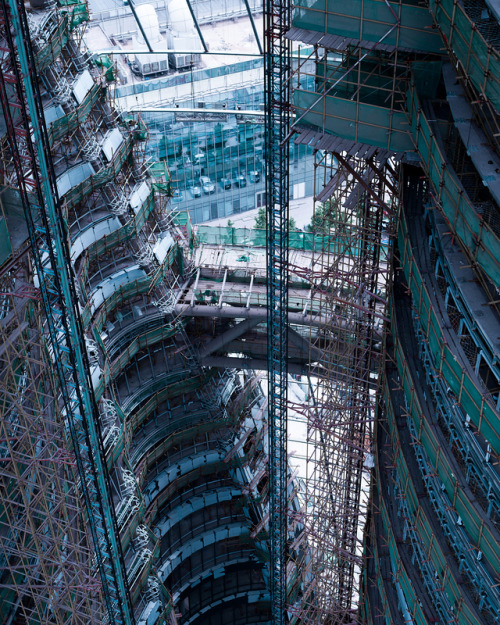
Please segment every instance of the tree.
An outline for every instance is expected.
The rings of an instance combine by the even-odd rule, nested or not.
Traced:
[[[307,230],[315,234],[328,234],[336,220],[337,213],[335,204],[330,201],[319,205],[315,209],[315,210],[311,219],[311,223],[307,226]]]
[[[259,208],[258,214],[255,220],[254,229],[266,229],[267,225],[267,220],[266,209],[262,207],[263,208]],[[296,223],[293,217],[289,219],[289,230],[292,231],[296,230]]]
[[[257,229],[266,229],[267,223],[266,208],[262,207],[258,209],[258,214],[255,219],[255,223],[254,228]]]
[[[229,218],[227,222],[227,227],[233,227],[234,224],[233,223]]]

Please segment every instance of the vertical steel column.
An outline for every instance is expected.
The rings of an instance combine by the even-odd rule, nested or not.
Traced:
[[[268,308],[267,329],[268,337],[269,447],[270,501],[270,544],[272,619],[273,625],[284,625],[288,620],[286,615],[287,593],[286,566],[287,548],[287,368],[288,254],[289,188],[289,143],[291,100],[291,42],[284,37],[291,25],[291,4],[289,0],[265,0],[264,13],[265,124],[267,223],[267,304]]]
[[[45,325],[55,371],[59,384],[61,406],[66,422],[66,435],[70,438],[80,480],[78,490],[84,500],[95,551],[95,564],[99,572],[110,625],[130,625],[134,619],[114,507],[111,496],[111,485],[102,438],[99,413],[94,393],[82,322],[80,317],[70,257],[66,224],[59,198],[39,89],[35,58],[23,0],[0,0],[0,34],[3,56],[0,62],[0,97],[31,244],[31,251],[40,287],[46,320]]]

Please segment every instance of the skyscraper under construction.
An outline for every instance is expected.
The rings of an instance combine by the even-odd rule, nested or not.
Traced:
[[[191,226],[190,208],[172,202],[175,185],[166,160],[147,161],[148,126],[137,113],[113,108],[116,63],[86,47],[83,35],[89,16],[86,2],[69,0],[25,6],[20,0],[0,0],[0,82],[1,116],[0,315],[0,621],[6,625],[90,623],[161,625],[409,623],[497,623],[500,619],[499,453],[500,449],[499,290],[500,286],[499,7],[493,0],[388,1],[303,0],[294,4],[268,0],[263,7],[268,231]],[[314,215],[308,232],[288,232],[289,183],[291,147],[306,146],[314,154]],[[299,475],[287,460],[286,423],[302,423]],[[128,0],[150,60],[151,11]],[[263,111],[224,111],[213,105],[216,119],[256,117]],[[213,195],[208,155],[199,194]],[[186,2],[207,52],[198,22],[201,2]],[[223,177],[215,199],[232,183]],[[239,172],[232,184],[244,185]]]

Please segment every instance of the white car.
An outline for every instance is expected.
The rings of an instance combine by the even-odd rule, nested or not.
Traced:
[[[205,176],[201,176],[200,179],[200,184],[204,193],[207,194],[211,194],[215,193],[215,186],[214,184],[209,177]]]
[[[195,198],[201,197],[201,190],[200,186],[192,181],[187,182],[187,188],[190,192],[194,199]]]

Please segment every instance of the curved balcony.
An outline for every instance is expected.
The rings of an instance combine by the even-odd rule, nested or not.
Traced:
[[[155,527],[161,534],[161,551],[162,557],[176,553],[187,540],[193,539],[205,533],[233,523],[248,523],[242,509],[241,492],[236,488],[234,498],[224,499],[222,493],[218,499],[217,494],[213,496],[214,502],[210,502],[210,497],[207,498],[207,505],[202,505],[206,502],[199,498],[189,500],[179,508],[172,510],[170,516],[163,517],[161,513],[157,515]],[[198,506],[190,510],[190,503]],[[183,516],[177,518],[178,513]]]
[[[45,39],[48,43],[35,52],[35,61],[38,75],[40,74],[59,58],[63,48],[65,47],[68,41],[70,32],[68,16],[54,11],[44,16],[44,23],[41,28]]]
[[[446,44],[452,51],[463,67],[466,74],[479,92],[484,94],[493,104],[500,113],[500,58],[498,48],[500,41],[500,28],[496,19],[490,17],[483,20],[482,13],[487,12],[486,5],[457,0],[429,0],[429,8],[433,17],[440,29]],[[474,12],[465,6],[473,7],[474,3],[478,9]]]
[[[152,389],[151,393],[146,392],[144,396],[147,400],[136,410],[132,414],[128,415],[128,419],[134,421],[134,426],[146,420],[156,408],[166,401],[176,398],[181,398],[186,394],[194,392],[203,387],[210,378],[215,374],[212,369],[206,374],[202,374],[188,378],[183,378],[176,382],[164,386],[160,380],[158,386]]]
[[[467,266],[463,255],[458,247],[451,237],[447,236],[448,226],[439,214],[432,213],[431,217],[434,227],[431,239],[437,258],[434,268],[443,296],[458,312],[458,318],[453,320],[453,326],[457,333],[458,338],[462,337],[461,343],[464,350],[468,347],[466,354],[471,365],[475,370],[479,370],[480,360],[484,360],[496,378],[500,380],[500,352],[497,341],[498,315],[490,304],[489,299],[484,291],[478,283],[473,271]],[[500,408],[500,402],[497,397],[496,406]],[[469,349],[472,342],[474,349]],[[495,395],[491,393],[494,400]]]
[[[74,263],[82,253],[88,250],[90,258],[95,258],[99,252],[104,252],[108,250],[123,239],[116,235],[117,231],[125,228],[118,217],[114,215],[109,215],[91,223],[90,225],[80,232],[73,242],[71,249],[71,259]],[[104,241],[104,245],[102,245],[101,241]],[[108,241],[113,241],[109,245]]]
[[[395,535],[384,497],[379,488],[379,505],[378,512],[380,516],[381,525],[387,537],[387,543],[390,556],[390,577],[398,599],[398,606],[404,622],[408,622],[412,620],[418,625],[430,625],[432,621],[428,619],[421,604],[420,595],[421,595],[420,586],[418,579],[413,581],[414,576],[408,574],[407,567],[402,559],[398,549],[399,543],[399,536]],[[415,588],[415,582],[417,585],[417,591]]]
[[[176,335],[178,327],[163,323],[162,325],[155,327],[148,331],[141,333],[137,333],[131,342],[127,343],[123,348],[119,356],[112,360],[109,365],[109,380],[114,380],[123,370],[136,354],[146,348],[154,346],[163,341]]]
[[[399,438],[395,419],[402,419],[400,391],[394,395],[393,387],[397,384],[397,376],[391,376],[384,389],[384,397],[389,423],[389,434],[382,427],[379,432],[378,443],[384,449],[392,448],[394,453],[380,454],[379,492],[381,497],[381,518],[388,534],[392,565],[404,570],[411,581],[411,585],[402,576],[399,580],[401,586],[397,590],[405,621],[414,613],[416,600],[427,622],[446,622],[450,620],[469,625],[484,623],[484,618],[471,599],[469,589],[464,584],[460,568],[451,555],[449,547],[441,528],[435,521],[432,493],[425,491],[433,474],[429,471],[421,478],[412,449],[418,454],[419,445],[410,441],[415,440],[407,428],[398,427],[404,438]],[[391,447],[397,440],[399,447]],[[397,557],[402,564],[394,564]]]
[[[109,293],[107,299],[106,297],[96,309],[93,309],[91,295],[82,312],[82,318],[85,325],[89,324],[94,314],[93,325],[99,332],[104,325],[108,316],[116,307],[133,298],[145,294],[149,290],[151,283],[150,276],[138,275],[136,280],[129,281],[125,279],[121,280],[117,290]]]
[[[468,415],[483,437],[490,443],[496,454],[500,453],[500,420],[491,400],[487,400],[483,391],[477,383],[469,365],[459,361],[448,343],[449,333],[445,333],[441,316],[437,313],[440,307],[434,304],[435,296],[429,292],[428,288],[413,255],[411,244],[407,235],[407,226],[404,216],[402,216],[398,235],[398,242],[402,267],[411,293],[419,325],[430,351],[436,373],[443,376],[464,412]]]
[[[189,411],[189,416],[173,419],[162,425],[151,427],[147,433],[142,437],[138,434],[134,435],[129,448],[130,463],[135,467],[146,455],[149,463],[157,460],[176,443],[180,443],[193,438],[198,434],[209,433],[235,423],[232,418],[230,422],[222,413],[220,419],[212,419],[206,410]]]
[[[395,578],[397,587],[399,581],[398,598],[404,598],[405,609],[402,616],[418,614],[417,623],[433,622],[427,619],[420,604],[422,592],[419,575],[414,573],[409,577],[402,558],[402,539],[410,538],[415,565],[420,569],[423,579],[441,622],[455,617],[458,623],[465,625],[479,625],[484,622],[463,595],[462,582],[458,583],[450,572],[447,562],[447,548],[445,542],[445,551],[436,539],[436,535],[425,514],[421,512],[412,517],[404,519],[405,507],[409,499],[403,497],[400,491],[396,489],[388,496],[381,491],[381,517],[389,539],[389,549],[392,554],[393,566],[397,571]],[[402,536],[395,535],[392,528],[397,516],[396,511],[390,512],[391,500],[398,501],[402,509],[400,513],[405,523],[406,530]],[[407,486],[405,494],[412,490],[412,486]]]
[[[224,484],[237,463],[233,460],[226,463],[224,459],[225,453],[212,450],[211,451],[189,457],[174,465],[175,473],[171,468],[161,472],[162,485],[160,489],[160,482],[154,475],[146,487],[148,506],[147,516],[150,521],[156,518],[158,514],[181,490],[185,490],[191,484],[201,482],[206,483],[209,477],[208,482],[213,483],[222,476]],[[231,477],[228,485],[234,485],[234,481]],[[176,473],[179,465],[180,474]]]
[[[224,602],[233,601],[235,596],[239,597],[243,601],[253,601],[255,597],[260,604],[264,601],[269,602],[269,596],[263,580],[261,567],[249,557],[247,560],[242,559],[238,562],[233,561],[205,569],[202,574],[189,581],[191,586],[187,591],[174,593],[174,597],[179,596],[178,605],[184,605],[184,597],[188,598],[187,606],[182,613],[183,622],[194,622],[209,611],[215,609]]]
[[[228,597],[215,602],[209,609],[204,610],[198,614],[187,620],[185,625],[224,625],[228,623],[232,625],[268,625],[270,621],[271,600],[268,594],[264,592],[255,591],[248,593],[236,593]]]
[[[430,400],[433,394],[419,377],[415,365],[419,358],[413,345],[413,351],[406,354],[400,342],[396,321],[397,315],[393,315],[394,358],[399,372],[399,379],[406,401],[407,418],[411,437],[407,440],[400,440],[393,415],[389,414],[389,428],[397,458],[398,474],[401,481],[412,493],[404,492],[413,515],[418,515],[422,500],[415,494],[423,489],[412,485],[416,479],[415,468],[406,467],[406,459],[403,450],[413,446],[426,488],[442,527],[443,535],[447,536],[462,571],[467,570],[470,583],[475,589],[477,598],[483,596],[479,602],[479,611],[489,604],[490,611],[495,611],[495,606],[500,604],[500,596],[491,579],[492,572],[500,568],[500,536],[491,521],[480,507],[451,451],[434,419],[434,407]],[[478,551],[486,557],[481,561],[477,560]],[[407,327],[408,320],[403,320],[403,327]],[[406,349],[410,349],[405,334]]]
[[[101,86],[96,83],[92,81],[92,85],[76,108],[51,122],[47,124],[47,132],[50,146],[63,137],[68,134],[75,131],[80,125],[84,123],[93,107],[103,95],[103,90]],[[90,74],[87,69],[85,73]]]
[[[439,140],[439,133],[431,125],[422,106],[414,82],[407,96],[407,104],[416,145],[422,161],[422,165],[434,188],[435,198],[441,207],[453,232],[457,235],[463,246],[496,287],[500,286],[500,239],[491,226],[486,223],[477,208],[471,201],[448,161]]]
[[[106,328],[106,334],[100,329],[103,334],[102,340],[109,358],[112,360],[117,359],[125,351],[127,351],[137,337],[148,336],[150,341],[148,344],[154,344],[156,334],[165,330],[172,332],[172,336],[179,331],[179,324],[172,325],[169,316],[159,311],[157,307],[152,306],[147,308],[143,311],[138,306],[139,314],[137,318],[133,318],[126,323],[121,323],[116,330],[117,321]],[[161,338],[167,338],[166,335]],[[129,314],[133,315],[133,311]]]
[[[91,316],[102,306],[106,303],[108,307],[113,300],[118,296],[122,299],[126,299],[132,294],[139,293],[150,285],[150,279],[146,272],[137,265],[133,265],[124,269],[122,269],[108,277],[96,286],[91,293],[83,313],[84,319],[84,323],[88,323]],[[87,314],[84,313],[88,310]]]
[[[178,478],[190,473],[197,473],[201,467],[212,465],[217,466],[224,465],[225,452],[217,450],[209,450],[201,453],[185,457],[181,459],[175,464],[165,467],[160,473],[156,474],[149,484],[143,488],[143,495],[145,503],[149,507],[152,502],[173,482]]]
[[[440,214],[433,210],[427,214],[431,228],[430,254],[428,248],[421,245],[421,241],[428,240],[428,232],[425,228],[423,215],[413,215],[408,209],[401,224],[406,239],[410,241],[426,281],[429,291],[435,295],[436,310],[443,318],[443,332],[456,357],[464,363],[468,361],[485,393],[498,409],[498,390],[499,366],[497,362],[495,332],[498,327],[498,317],[488,304],[487,299],[470,268],[464,268],[464,258],[454,241],[447,235],[449,228]],[[421,358],[423,362],[426,380],[434,395],[438,414],[458,460],[466,467],[467,480],[474,484],[482,494],[482,501],[488,516],[500,514],[500,477],[492,463],[488,462],[489,450],[483,439],[473,432],[467,416],[456,401],[448,387],[446,379],[428,374],[435,368],[428,344],[417,331]],[[405,324],[412,325],[412,319],[406,319]],[[440,298],[439,291],[444,299],[444,303]]]
[[[179,380],[186,379],[199,373],[198,369],[191,371],[189,367],[186,371],[186,363],[183,353],[171,338],[158,344],[131,361],[127,366],[120,377],[114,380],[116,394],[119,399],[122,410],[128,416],[145,400],[162,388]],[[173,335],[172,328],[168,326],[168,334]],[[186,387],[190,384],[186,381]]]
[[[196,512],[211,506],[216,506],[228,502],[237,497],[241,497],[241,489],[228,487],[224,487],[217,490],[208,491],[194,496],[187,499],[181,504],[173,509],[170,513],[166,515],[162,521],[157,521],[155,526],[163,537],[185,519]]]
[[[109,159],[107,166],[103,167],[100,171],[96,172],[89,163],[83,162],[76,165],[60,175],[57,179],[57,184],[59,195],[65,206],[66,211],[74,207],[85,199],[93,192],[116,178],[126,160],[130,157],[134,140],[132,134],[128,134],[120,143]],[[103,150],[107,146],[103,141]],[[113,130],[117,133],[122,134],[116,129]]]
[[[230,539],[238,539],[238,543],[247,543],[251,549],[251,542],[247,525],[240,522],[225,525],[198,535],[182,544],[182,546],[168,557],[165,560],[159,567],[158,572],[163,581],[166,581],[183,562],[194,556],[197,552],[201,552],[213,545],[219,544],[225,542],[235,542]],[[199,566],[191,568],[181,578],[176,580],[174,591],[180,584],[184,583],[205,569],[206,563],[201,561]],[[226,554],[221,553],[214,563],[227,560]]]
[[[159,268],[154,273],[149,274],[138,265],[134,265],[120,270],[108,277],[97,285],[90,294],[87,302],[82,312],[82,317],[84,324],[88,324],[96,312],[94,326],[102,328],[109,313],[121,303],[135,296],[147,293],[161,280],[177,258],[178,246],[176,242],[169,246]]]

